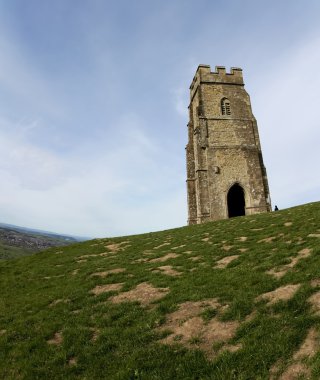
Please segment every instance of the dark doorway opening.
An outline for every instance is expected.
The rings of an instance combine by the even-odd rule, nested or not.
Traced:
[[[229,218],[234,217],[241,216],[245,215],[245,201],[243,188],[239,185],[238,184],[234,184],[229,190],[227,197],[228,211]]]

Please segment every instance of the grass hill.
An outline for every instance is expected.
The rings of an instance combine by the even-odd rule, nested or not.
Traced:
[[[14,260],[0,262],[0,379],[7,379],[185,379],[214,379],[218,380],[245,379],[320,379],[320,202],[271,213],[237,218],[154,233],[109,239],[98,239],[61,248],[56,248]]]
[[[34,230],[16,226],[0,223],[0,259],[10,259],[31,254],[51,247],[68,245],[77,241],[75,238],[71,237],[38,230]]]

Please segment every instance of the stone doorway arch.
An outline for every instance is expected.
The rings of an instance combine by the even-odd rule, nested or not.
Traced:
[[[237,183],[235,183],[229,190],[227,195],[227,199],[228,213],[229,218],[234,217],[241,216],[245,215],[245,197],[243,188]]]

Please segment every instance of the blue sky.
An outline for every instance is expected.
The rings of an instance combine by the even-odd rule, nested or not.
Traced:
[[[54,0],[0,0],[0,222],[84,236],[115,236],[170,228],[187,224],[185,156],[187,134],[189,87],[198,63],[210,64],[212,69],[217,65],[242,67],[247,90],[251,97],[253,111],[257,119],[273,204],[283,208],[318,200],[320,191],[319,163],[320,45],[320,2],[311,0],[251,1],[164,0],[160,1]]]

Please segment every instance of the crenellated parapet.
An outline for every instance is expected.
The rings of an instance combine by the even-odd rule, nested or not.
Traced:
[[[200,84],[207,83],[239,85],[243,86],[244,85],[242,72],[242,68],[231,67],[230,72],[226,72],[226,68],[223,66],[216,66],[214,72],[211,72],[211,67],[208,65],[200,64],[198,67],[194,77],[190,86],[190,96],[192,100],[194,94],[197,90],[197,89]]]

